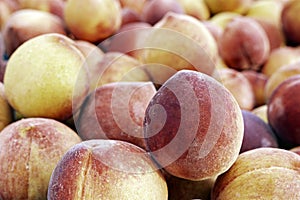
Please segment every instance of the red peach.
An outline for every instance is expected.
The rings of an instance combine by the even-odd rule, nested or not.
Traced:
[[[151,199],[168,200],[168,191],[166,182],[160,171],[158,170],[149,156],[144,150],[132,144],[123,141],[115,140],[89,140],[76,145],[65,154],[56,167],[53,172],[49,184],[47,198],[48,200],[67,199]]]
[[[226,171],[235,161],[239,153],[242,142],[244,126],[241,111],[235,99],[229,91],[221,84],[213,78],[200,72],[189,70],[180,70],[163,84],[159,89],[150,102],[147,108],[144,121],[144,134],[146,139],[147,149],[155,161],[169,173],[177,177],[192,180],[198,181],[214,177]]]
[[[261,67],[267,59],[269,55],[270,51],[270,47],[269,40],[264,30],[255,20],[248,17],[236,17],[229,22],[225,28],[221,37],[222,39],[218,40],[219,52],[221,56],[227,65],[232,68],[239,70],[244,70],[249,69],[256,70],[260,70]]]
[[[82,141],[77,134],[71,129],[65,125],[55,120],[44,118],[26,118],[12,123],[0,132],[0,163],[1,161],[0,170],[0,199],[46,199],[48,186],[51,174],[57,164],[64,154],[74,145]]]

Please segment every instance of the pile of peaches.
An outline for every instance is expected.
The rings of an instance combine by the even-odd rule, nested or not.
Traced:
[[[77,199],[134,200],[183,200],[198,199],[207,200],[300,199],[300,17],[300,1],[296,0],[65,0],[0,0],[0,200],[25,199],[73,200]]]

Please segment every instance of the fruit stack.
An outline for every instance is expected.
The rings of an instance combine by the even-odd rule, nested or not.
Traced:
[[[300,199],[300,47],[300,0],[294,0],[67,0],[0,0],[0,200],[27,199],[71,200],[76,199],[135,200],[183,200],[198,199],[207,200]]]

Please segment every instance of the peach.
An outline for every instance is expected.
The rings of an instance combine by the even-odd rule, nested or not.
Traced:
[[[43,1],[37,0],[17,0],[19,3],[21,9],[32,9],[39,10],[51,13],[56,15],[62,19],[63,19],[63,14],[65,3],[65,1],[63,0],[41,0]]]
[[[213,14],[214,14],[226,11],[235,12],[241,14],[243,14],[247,12],[253,1],[254,0],[230,0],[226,1],[212,0],[205,0],[206,3],[212,13]]]
[[[262,73],[269,77],[277,70],[281,67],[285,65],[290,64],[296,62],[300,60],[299,53],[300,52],[298,48],[295,48],[287,46],[283,46],[276,49],[272,50],[267,60],[264,64],[262,68]]]
[[[300,136],[299,132],[300,126],[300,109],[299,105],[300,97],[299,93],[300,81],[300,75],[295,75],[290,77],[281,83],[275,90],[272,94],[268,102],[268,107],[267,114],[269,123],[277,135],[282,141],[292,145],[300,145]]]
[[[222,35],[222,39],[218,41],[219,52],[225,63],[230,67],[239,70],[244,70],[248,69],[255,70],[260,70],[261,67],[267,59],[269,55],[270,51],[270,47],[269,40],[264,30],[255,20],[248,17],[237,17],[230,21],[227,25],[224,30]]]
[[[170,12],[179,13],[181,14],[184,13],[183,7],[181,5],[177,0],[152,0],[145,2],[145,3],[141,16],[142,20],[152,25],[153,25],[162,19],[166,13]]]
[[[240,72],[230,68],[224,68],[218,70],[218,75],[217,73],[220,82],[227,88],[234,97],[238,103],[241,109],[250,110],[254,109],[255,103],[255,95],[251,84],[244,74]]]
[[[298,1],[291,0],[286,3],[283,8],[281,18],[282,22],[282,26],[284,34],[288,44],[295,45],[296,45],[300,44],[300,36],[299,32],[300,28],[300,21],[298,17],[297,18],[299,11],[300,13],[300,2]]]
[[[198,181],[215,177],[220,174],[228,170],[235,161],[239,153],[242,142],[244,127],[241,111],[236,101],[230,92],[221,84],[213,78],[203,73],[191,70],[180,70],[170,78],[161,86],[148,105],[145,116],[144,123],[144,133],[146,140],[147,150],[156,162],[170,174],[183,179]]]
[[[245,70],[241,72],[247,78],[251,85],[254,93],[255,99],[255,107],[265,104],[265,89],[268,79],[269,78],[265,75],[259,72],[251,70]]]
[[[91,79],[96,81],[96,87],[109,83],[121,81],[142,81],[142,82],[151,80],[146,70],[143,66],[143,64],[136,59],[128,55],[122,53],[116,52],[108,52],[103,55],[101,60],[97,64],[97,73],[92,74]]]
[[[268,80],[266,85],[265,88],[265,96],[267,102],[271,96],[273,92],[278,86],[279,85],[288,78],[294,75],[300,74],[300,61],[297,62],[283,66],[273,73]]]
[[[0,131],[4,129],[5,127],[13,121],[13,113],[11,108],[6,98],[5,91],[4,92],[4,87],[3,83],[0,83]]]
[[[300,156],[287,150],[275,148],[258,148],[242,153],[232,167],[222,175],[218,177],[214,186],[211,197],[211,200],[222,199],[241,199],[245,200],[256,199],[299,199],[300,195],[299,191],[300,183],[299,164],[300,166]]]
[[[204,0],[178,0],[178,1],[183,8],[185,14],[192,16],[200,20],[208,20],[210,17],[210,11]]]
[[[48,200],[65,199],[128,199],[137,200],[142,199],[146,200],[155,199],[168,200],[168,191],[165,179],[156,167],[147,153],[142,149],[130,143],[117,140],[99,140],[85,141],[76,145],[65,154],[54,170],[51,177],[49,185],[47,198]]]
[[[267,104],[266,104],[259,106],[255,108],[252,110],[250,111],[261,119],[266,123],[268,123],[267,112]]]
[[[270,126],[260,118],[254,114],[249,111],[243,110],[242,111],[244,123],[244,134],[242,146],[240,152],[240,153],[251,150],[256,148],[267,147],[278,147],[277,139]]]
[[[3,35],[6,47],[6,54],[10,55],[22,44],[26,41],[34,37],[44,34],[49,33],[53,33],[66,34],[65,29],[64,22],[58,17],[50,13],[42,11],[30,9],[21,9],[21,10],[14,12],[8,19],[3,29]]]
[[[215,71],[215,62],[218,55],[218,51],[216,42],[212,35],[208,30],[203,23],[195,18],[185,14],[180,14],[169,12],[157,23],[153,26],[154,28],[148,30],[145,34],[145,38],[140,38],[136,45],[137,52],[132,55],[143,63],[150,64],[159,64],[177,71],[184,69],[197,70],[210,75]],[[161,74],[160,68],[151,72],[152,77],[156,77],[157,74]]]
[[[89,85],[87,69],[84,64],[84,56],[76,47],[74,41],[63,35],[55,33],[50,33],[38,36],[31,39],[22,44],[12,55],[8,61],[5,72],[4,83],[7,99],[11,106],[25,117],[42,117],[51,118],[59,120],[65,120],[71,117],[73,112],[77,110],[84,100],[89,90]]]
[[[28,118],[12,123],[2,130],[0,134],[0,163],[1,161],[0,170],[0,199],[27,199],[31,200],[36,199],[46,199],[49,180],[52,172],[59,161],[66,152],[74,145],[82,141],[75,132],[65,125],[55,120],[43,118]]]
[[[150,82],[116,82],[114,83],[106,84],[97,88],[94,92],[90,94],[80,110],[79,117],[76,121],[76,125],[78,132],[82,139],[86,140],[91,139],[116,139],[126,141],[134,144],[145,149],[146,147],[142,128],[146,107],[156,92],[154,85]]]
[[[64,11],[64,19],[67,26],[70,31],[75,37],[76,39],[85,40],[92,42],[98,42],[102,40],[107,38],[112,35],[120,28],[122,19],[120,2],[117,0],[89,0],[85,1],[79,0],[67,0]],[[80,10],[81,15],[78,15],[78,10]]]

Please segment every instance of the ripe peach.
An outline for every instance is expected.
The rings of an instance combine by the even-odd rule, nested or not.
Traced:
[[[203,73],[191,70],[180,70],[163,84],[159,89],[150,102],[147,108],[144,121],[144,134],[146,139],[147,149],[150,153],[155,161],[169,173],[174,176],[185,179],[198,181],[214,177],[226,171],[235,161],[239,153],[242,142],[244,127],[241,111],[236,101],[230,92],[221,84],[213,78]]]
[[[252,149],[264,147],[278,147],[278,145],[276,137],[273,132],[270,126],[257,116],[249,111],[243,110],[242,111],[244,123],[244,134],[242,146],[240,152],[240,153],[251,150]]]
[[[280,84],[275,90],[272,94],[268,103],[268,112],[267,110],[269,124],[273,128],[275,132],[281,140],[290,144],[299,145],[300,143],[300,136],[299,132],[300,128],[300,109],[299,105],[300,97],[299,93],[300,81],[300,75],[295,75],[290,77]]]
[[[0,131],[6,127],[9,124],[13,121],[13,113],[11,108],[8,102],[7,101],[4,89],[3,83],[0,83]]]
[[[43,118],[26,118],[12,123],[2,130],[0,134],[0,163],[1,161],[0,170],[0,199],[46,199],[48,185],[51,174],[61,157],[74,145],[82,141],[75,132],[65,125],[55,120]]]
[[[218,74],[217,74],[220,80],[219,80],[230,92],[234,97],[238,103],[241,109],[247,110],[251,110],[254,108],[255,104],[255,95],[251,84],[244,74],[236,70],[229,68],[218,69]]]
[[[89,140],[76,145],[65,154],[54,170],[51,177],[48,190],[48,200],[65,199],[127,199],[138,200],[142,199],[147,200],[153,199],[168,200],[168,192],[166,182],[164,178],[153,163],[148,154],[142,149],[132,144],[123,141],[115,140]]]
[[[255,70],[260,70],[261,67],[267,59],[269,55],[270,51],[270,47],[269,40],[264,30],[255,20],[248,17],[237,17],[230,21],[227,25],[224,30],[222,35],[222,39],[218,41],[219,51],[220,55],[224,60],[227,65],[232,68],[239,70],[244,70],[248,69]]]
[[[299,53],[300,53],[299,49],[287,46],[283,46],[276,49],[272,50],[267,60],[264,64],[262,68],[262,73],[269,77],[277,70],[281,67],[285,65],[290,64],[295,62],[300,61]]]
[[[184,12],[182,5],[176,0],[153,0],[145,2],[145,3],[141,16],[142,20],[152,25],[153,25],[162,19],[166,13],[171,12],[183,14]]]
[[[241,199],[245,200],[258,199],[299,199],[300,195],[299,191],[300,183],[299,164],[300,166],[300,156],[287,150],[275,148],[258,148],[242,153],[231,168],[223,174],[218,177],[214,186],[211,197],[211,200],[222,199]]]
[[[146,108],[151,99],[157,91],[151,82],[116,82],[114,83],[106,84],[97,88],[94,92],[90,94],[80,110],[79,117],[76,121],[76,125],[78,132],[82,139],[86,140],[91,139],[116,139],[130,142],[145,149],[146,148],[143,133],[142,126]]]
[[[300,44],[300,36],[299,32],[300,28],[300,21],[298,17],[297,17],[300,11],[300,2],[292,0],[293,1],[289,1],[285,4],[284,5],[282,12],[281,18],[282,22],[282,27],[288,44],[295,45],[296,45]]]
[[[273,73],[269,78],[265,87],[265,98],[267,102],[270,98],[273,92],[278,86],[279,85],[288,78],[294,75],[300,74],[300,60],[297,62],[296,62],[283,66]]]
[[[121,12],[121,8],[120,4],[118,0],[88,0],[84,1],[80,0],[67,0],[64,11],[64,19],[67,26],[70,31],[75,37],[77,39],[86,40],[90,42],[98,42],[114,34],[119,28],[121,24],[122,18]],[[78,15],[78,10],[80,10],[81,15]]]
[[[88,74],[84,62],[84,56],[76,47],[73,40],[63,35],[55,33],[41,35],[33,38],[22,44],[12,55],[8,61],[4,78],[4,83],[7,99],[11,106],[25,117],[45,117],[60,120],[65,120],[71,117],[73,112],[77,110],[85,98],[89,90]]]
[[[3,35],[6,47],[6,54],[10,55],[22,44],[26,41],[36,36],[48,33],[53,33],[66,34],[63,20],[53,14],[46,12],[37,10],[29,9],[21,9],[21,10],[14,12],[8,19],[3,29]]]
[[[140,38],[140,44],[137,45],[138,52],[134,53],[134,56],[143,63],[150,64],[159,64],[177,71],[183,69],[197,70],[210,75],[215,71],[215,64],[218,54],[216,42],[211,34],[202,22],[193,17],[184,14],[180,14],[169,12],[159,22],[154,25],[154,28],[150,29],[145,38]],[[155,78],[157,74],[161,74],[161,70],[159,69],[149,73]]]
[[[255,107],[265,104],[265,87],[267,83],[268,79],[267,76],[259,72],[251,70],[245,70],[241,73],[247,78],[251,85],[254,93],[255,99]]]
[[[178,0],[183,9],[185,14],[192,16],[200,20],[208,20],[210,17],[210,11],[204,0]]]
[[[254,0],[231,0],[227,1],[211,0],[205,0],[206,3],[212,13],[213,14],[214,14],[226,11],[235,12],[241,14],[243,14],[247,12],[253,1]]]

